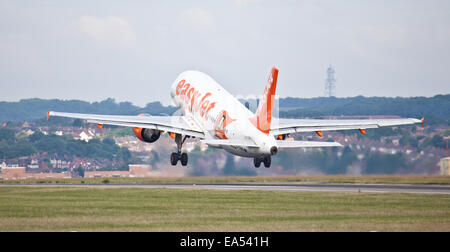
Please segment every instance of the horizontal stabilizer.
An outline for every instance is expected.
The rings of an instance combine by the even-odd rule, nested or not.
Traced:
[[[241,140],[231,139],[203,139],[205,140],[201,140],[201,142],[209,145],[222,146],[233,146],[252,147],[259,147],[250,141]]]
[[[302,148],[325,147],[341,147],[342,145],[337,142],[330,142],[308,141],[289,141],[277,140],[276,143],[278,148]],[[229,139],[225,140],[221,139],[205,139],[200,142],[210,145],[219,146],[234,146],[249,147],[253,147],[257,148],[257,145],[250,141]]]
[[[309,141],[288,141],[278,140],[276,141],[278,148],[305,148],[324,147],[342,147],[341,143],[335,142],[329,142]]]

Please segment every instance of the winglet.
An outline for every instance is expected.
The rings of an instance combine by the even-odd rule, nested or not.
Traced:
[[[269,135],[272,116],[272,112],[275,99],[276,85],[277,85],[278,69],[275,67],[273,67],[269,76],[268,81],[255,114],[255,116],[250,118],[251,123],[262,132]]]
[[[47,111],[47,122],[49,120],[50,112],[50,111],[51,110]]]
[[[424,116],[423,118],[422,116],[421,121],[422,129],[424,126]]]

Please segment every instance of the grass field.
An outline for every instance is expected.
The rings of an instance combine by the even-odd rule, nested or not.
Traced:
[[[0,187],[0,231],[446,231],[450,231],[450,195],[400,194],[374,194],[352,193],[249,191],[238,191],[187,189],[105,188],[45,187]]]
[[[103,184],[107,183],[116,184],[140,184],[163,183],[215,183],[305,183],[312,182],[335,183],[358,183],[381,184],[433,184],[450,185],[450,176],[426,175],[364,175],[360,176],[344,175],[316,175],[314,176],[270,176],[226,177],[192,177],[170,178],[82,178],[60,179],[37,179],[15,180],[0,180],[0,184]]]

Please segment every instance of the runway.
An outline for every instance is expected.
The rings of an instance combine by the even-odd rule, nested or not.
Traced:
[[[419,185],[397,184],[340,184],[318,183],[272,183],[268,184],[262,183],[210,184],[173,183],[169,184],[161,183],[163,184],[90,184],[86,185],[80,184],[28,184],[30,185],[15,184],[11,185],[7,184],[0,184],[1,187],[10,186],[43,187],[75,187],[98,188],[160,188],[183,189],[197,189],[220,190],[251,190],[274,191],[319,192],[331,192],[354,193],[408,193],[431,194],[450,194],[450,185]]]

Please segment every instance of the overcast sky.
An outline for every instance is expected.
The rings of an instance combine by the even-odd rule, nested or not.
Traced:
[[[323,0],[299,1],[232,0],[221,1],[121,1],[0,0],[0,101],[12,101],[34,97],[99,101],[109,97],[143,106],[150,101],[160,101],[170,105],[169,88],[179,73],[186,70],[199,70],[208,74],[234,95],[258,95],[262,92],[271,66],[279,67],[278,94],[282,97],[312,97],[323,96],[327,67],[331,64],[335,69],[337,82],[336,97],[367,96],[430,96],[450,93],[450,0],[421,0],[327,1]]]

